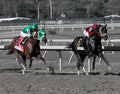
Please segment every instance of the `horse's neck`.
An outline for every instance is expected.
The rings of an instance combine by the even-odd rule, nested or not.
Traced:
[[[95,46],[101,45],[101,37],[99,36],[98,35],[95,39]]]

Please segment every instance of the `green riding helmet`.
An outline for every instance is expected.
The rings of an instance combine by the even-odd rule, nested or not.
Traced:
[[[36,24],[32,24],[31,27],[32,25],[32,30],[35,31],[39,30],[38,29],[38,25]]]

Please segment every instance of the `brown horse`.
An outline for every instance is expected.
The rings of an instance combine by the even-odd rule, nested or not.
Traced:
[[[36,31],[33,37],[28,39],[23,46],[24,50],[24,52],[20,51],[19,50],[15,48],[16,44],[16,43],[20,37],[20,36],[15,37],[9,46],[7,46],[5,47],[9,49],[9,52],[7,53],[12,54],[14,53],[16,56],[16,61],[21,64],[22,68],[23,68],[22,71],[22,72],[24,76],[27,67],[26,60],[26,59],[30,59],[30,63],[29,67],[33,66],[32,65],[32,61],[33,61],[32,57],[34,57],[38,59],[38,60],[42,60],[44,63],[46,67],[48,67],[46,62],[44,58],[42,56],[40,52],[40,48],[39,43],[40,45],[40,40],[45,43],[47,42],[46,34],[43,35],[41,39],[40,37],[43,33],[44,32],[40,32],[40,29],[37,33]]]

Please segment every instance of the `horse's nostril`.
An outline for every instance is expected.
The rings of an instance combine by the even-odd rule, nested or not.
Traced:
[[[44,37],[42,38],[42,42],[47,43],[47,39],[48,38]]]

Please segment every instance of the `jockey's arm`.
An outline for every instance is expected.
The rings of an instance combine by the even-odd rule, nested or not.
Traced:
[[[33,35],[32,36],[32,31],[28,29],[27,28],[27,32],[26,36],[28,37],[32,37]]]

